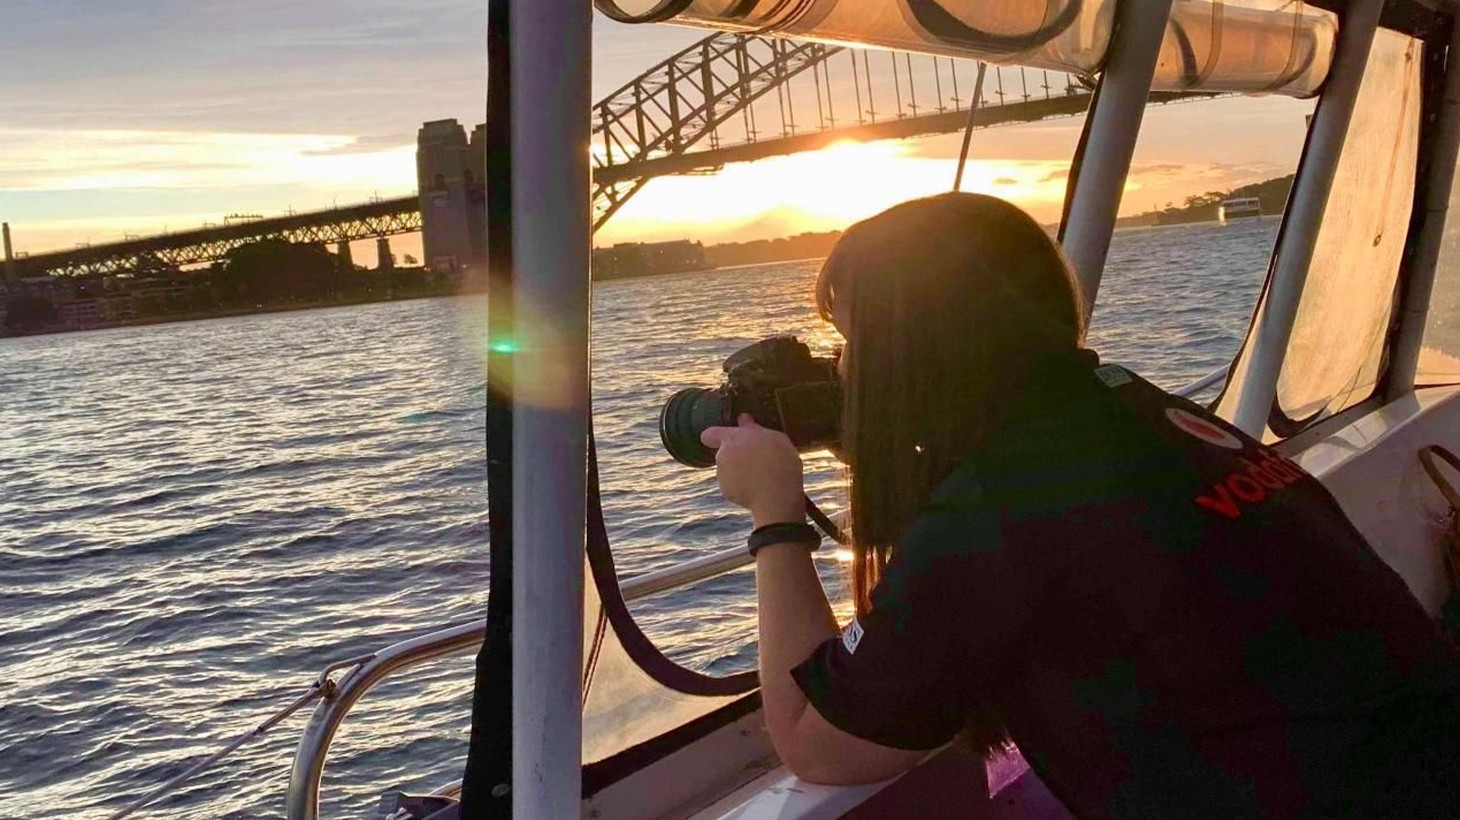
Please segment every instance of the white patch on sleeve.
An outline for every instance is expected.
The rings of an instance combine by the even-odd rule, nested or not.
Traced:
[[[849,654],[854,654],[863,636],[864,632],[857,620],[853,619],[841,633],[841,641]]]
[[[1094,371],[1098,378],[1108,387],[1114,388],[1130,383],[1132,379],[1129,373],[1123,368],[1117,365],[1106,365],[1098,368]]]

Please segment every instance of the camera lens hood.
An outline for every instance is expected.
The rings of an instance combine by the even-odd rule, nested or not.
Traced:
[[[659,428],[663,446],[674,459],[687,466],[698,468],[712,467],[715,463],[715,451],[701,443],[700,434],[706,429],[723,423],[725,398],[715,389],[687,388],[679,391],[669,398],[660,413]]]

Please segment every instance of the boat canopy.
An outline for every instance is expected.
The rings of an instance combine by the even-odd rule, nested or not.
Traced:
[[[1117,0],[801,0],[797,2],[762,0],[594,0],[598,9],[619,22],[665,22],[724,30],[1033,66],[1092,78],[1102,68],[1111,45]],[[1338,23],[1335,14],[1297,0],[1175,0],[1160,51],[1153,87],[1162,90],[1285,94],[1301,98],[1318,93],[1333,58]]]

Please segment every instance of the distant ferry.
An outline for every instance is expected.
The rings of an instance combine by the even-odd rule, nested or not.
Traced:
[[[1219,220],[1224,224],[1234,219],[1257,217],[1262,216],[1262,211],[1260,199],[1255,197],[1225,199],[1219,206]]]

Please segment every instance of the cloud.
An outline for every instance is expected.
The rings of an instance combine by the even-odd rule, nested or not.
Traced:
[[[295,134],[257,134],[114,130],[70,131],[0,129],[0,191],[18,192],[196,188],[224,189],[232,186],[310,184],[358,187],[363,184],[394,193],[414,190],[414,145],[376,149],[354,136]]]
[[[389,134],[411,132],[424,121],[452,117],[473,122],[481,120],[486,88],[486,4],[467,0],[335,0],[253,0],[245,5],[236,0],[69,0],[4,4],[5,45],[0,50],[0,104],[8,127],[93,130],[103,128],[283,133]],[[594,93],[599,98],[706,32],[659,26],[621,26],[595,20]]]
[[[998,186],[1011,186],[1020,184],[1020,181],[1012,177],[1004,176],[1000,176],[992,180],[992,184]]]
[[[356,137],[347,144],[326,148],[309,150],[304,153],[309,156],[334,156],[365,153],[374,153],[406,148],[414,150],[416,143],[416,135],[412,133],[393,134]]]
[[[1136,163],[1131,165],[1130,176],[1173,176],[1190,174],[1197,166],[1178,163],[1148,163],[1144,164]]]
[[[1068,168],[1061,168],[1050,172],[1041,177],[1038,181],[1041,183],[1045,183],[1066,181],[1069,177],[1070,172]]]

